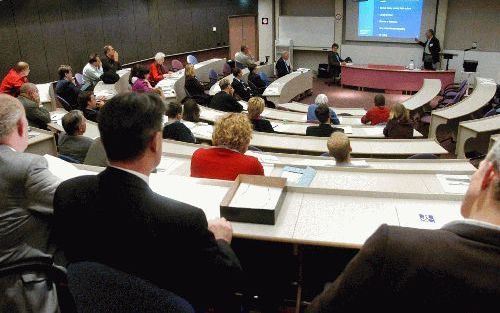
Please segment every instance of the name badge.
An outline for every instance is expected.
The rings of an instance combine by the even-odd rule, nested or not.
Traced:
[[[431,47],[433,47],[433,44],[428,45]]]

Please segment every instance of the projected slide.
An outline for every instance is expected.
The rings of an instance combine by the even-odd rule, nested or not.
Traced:
[[[374,37],[407,39],[419,37],[420,33],[422,14],[423,0],[370,0],[359,3],[358,37]]]

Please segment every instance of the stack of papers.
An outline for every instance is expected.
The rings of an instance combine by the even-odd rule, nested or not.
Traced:
[[[436,176],[442,187],[445,193],[458,194],[465,194],[470,184],[470,180],[469,176],[465,175],[451,175],[437,174]]]
[[[157,172],[159,173],[163,173],[170,174],[185,163],[182,160],[169,157],[162,157],[160,163],[157,167]]]
[[[210,125],[198,125],[192,129],[193,134],[196,136],[206,139],[211,139],[213,132],[213,127]]]

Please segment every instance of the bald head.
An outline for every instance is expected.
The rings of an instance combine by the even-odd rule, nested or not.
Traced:
[[[10,146],[18,151],[24,151],[27,146],[27,140],[28,124],[26,118],[24,109],[21,103],[15,98],[9,95],[4,94],[0,94],[0,144],[5,144]]]

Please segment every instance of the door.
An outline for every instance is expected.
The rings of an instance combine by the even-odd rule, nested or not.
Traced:
[[[257,21],[255,15],[244,15],[242,16],[230,16],[228,21],[229,27],[230,58],[234,60],[235,53],[240,51],[242,45],[248,46],[252,55],[258,60],[258,42]]]

